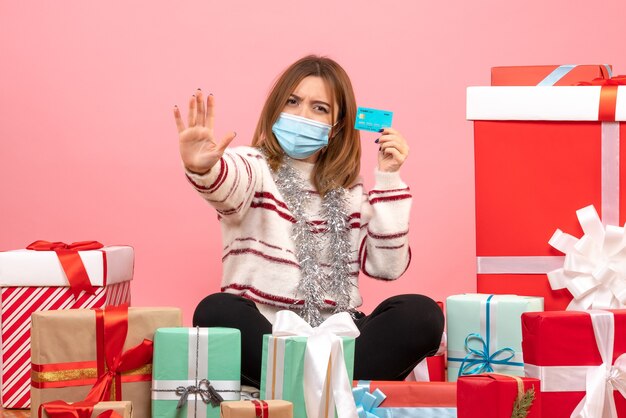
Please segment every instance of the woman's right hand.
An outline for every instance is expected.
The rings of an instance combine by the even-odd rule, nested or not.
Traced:
[[[190,171],[199,174],[205,174],[219,161],[225,150],[235,137],[237,133],[231,132],[224,136],[218,144],[215,140],[213,127],[214,121],[214,96],[208,95],[205,108],[201,92],[199,88],[190,100],[189,105],[188,125],[186,128],[181,117],[180,111],[177,106],[174,109],[174,115],[179,135],[179,147],[182,160],[186,168]]]

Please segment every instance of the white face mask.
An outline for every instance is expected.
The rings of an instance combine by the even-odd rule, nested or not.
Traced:
[[[312,155],[319,150],[328,145],[329,135],[332,126],[324,123],[299,116],[283,112],[273,126],[272,130],[284,152],[292,158],[297,159],[304,159]]]

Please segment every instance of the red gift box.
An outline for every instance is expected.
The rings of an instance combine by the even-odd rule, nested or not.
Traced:
[[[566,290],[551,290],[546,273],[563,266],[563,256],[547,243],[557,228],[578,236],[583,234],[576,217],[576,210],[591,204],[601,209],[603,223],[622,225],[626,219],[626,194],[619,192],[619,184],[626,181],[626,171],[621,169],[620,162],[626,158],[625,133],[621,121],[626,120],[626,106],[614,97],[626,94],[623,87],[598,85],[563,87],[469,87],[467,94],[467,118],[474,121],[475,147],[477,285],[478,293],[513,294],[544,297],[546,310],[564,310],[572,298]]]
[[[113,246],[98,248],[102,244],[94,246],[79,242],[81,250],[76,252],[93,288],[93,295],[83,291],[76,297],[76,293],[68,284],[68,278],[63,267],[63,261],[67,262],[68,252],[62,256],[67,259],[61,261],[59,255],[52,251],[19,250],[0,252],[0,301],[2,365],[2,407],[7,408],[28,408],[30,404],[30,358],[30,334],[31,314],[36,311],[68,309],[97,308],[130,303],[130,281],[133,276],[134,251],[132,247],[124,246]],[[51,247],[61,247],[61,243],[46,243]],[[43,242],[37,241],[40,246]]]
[[[596,78],[607,78],[611,77],[611,65],[541,65],[539,66],[509,66],[493,67],[491,70],[491,86],[530,86],[543,85],[566,86],[574,85],[581,81],[590,81]]]
[[[373,392],[377,389],[381,390],[387,397],[379,407],[383,408],[418,407],[443,407],[452,408],[456,407],[456,403],[457,389],[456,382],[414,382],[392,381],[355,381],[353,386],[365,387],[369,392]]]
[[[626,355],[619,359],[626,351],[626,310],[596,311],[583,312],[571,311],[539,312],[525,313],[522,316],[523,347],[526,376],[541,378],[542,416],[553,418],[569,417],[582,400],[595,400],[598,405],[603,406],[605,401],[614,400],[618,415],[609,415],[607,411],[590,410],[586,416],[609,417],[626,416],[626,391],[622,394],[611,389],[620,385],[626,389]],[[600,380],[593,383],[595,378],[593,373],[598,373]],[[596,387],[592,392],[585,392],[587,387]]]
[[[489,373],[484,374],[460,377],[457,382],[457,396],[458,418],[511,418],[515,401],[528,390],[533,389],[535,393],[534,401],[528,411],[527,418],[541,418],[541,403],[540,380],[532,378],[524,378]]]

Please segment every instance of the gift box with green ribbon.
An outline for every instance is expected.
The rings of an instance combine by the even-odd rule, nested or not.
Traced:
[[[521,316],[523,312],[543,311],[543,298],[535,297],[508,295],[464,294],[449,297],[446,304],[447,312],[448,362],[448,381],[456,381],[460,375],[469,375],[490,372],[496,372],[520,376],[524,376],[524,366],[521,345],[522,341]]]
[[[152,392],[152,418],[220,418],[220,402],[240,399],[240,381],[241,339],[239,330],[228,328],[162,328],[155,331]]]

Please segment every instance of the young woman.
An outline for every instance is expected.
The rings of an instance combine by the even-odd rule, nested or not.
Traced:
[[[392,280],[402,276],[410,261],[408,234],[411,193],[400,177],[399,171],[410,151],[407,142],[397,130],[386,128],[375,142],[379,148],[374,190],[365,193],[359,174],[361,150],[359,132],[355,130],[356,102],[350,81],[344,70],[334,61],[325,57],[307,56],[294,63],[280,75],[266,100],[250,147],[228,148],[236,134],[231,132],[219,140],[213,135],[215,97],[209,95],[205,103],[200,90],[190,99],[187,127],[177,107],[174,114],[179,133],[180,153],[189,180],[198,193],[216,209],[222,227],[223,253],[222,293],[210,295],[200,302],[194,314],[193,326],[220,326],[240,328],[242,337],[242,383],[258,387],[260,378],[262,335],[270,333],[276,311],[291,308],[315,327],[333,312],[351,312],[361,333],[356,342],[354,379],[403,380],[421,359],[437,351],[443,331],[443,314],[434,301],[422,295],[401,295],[384,300],[369,316],[357,311],[362,302],[358,286],[359,271],[375,279]]]

